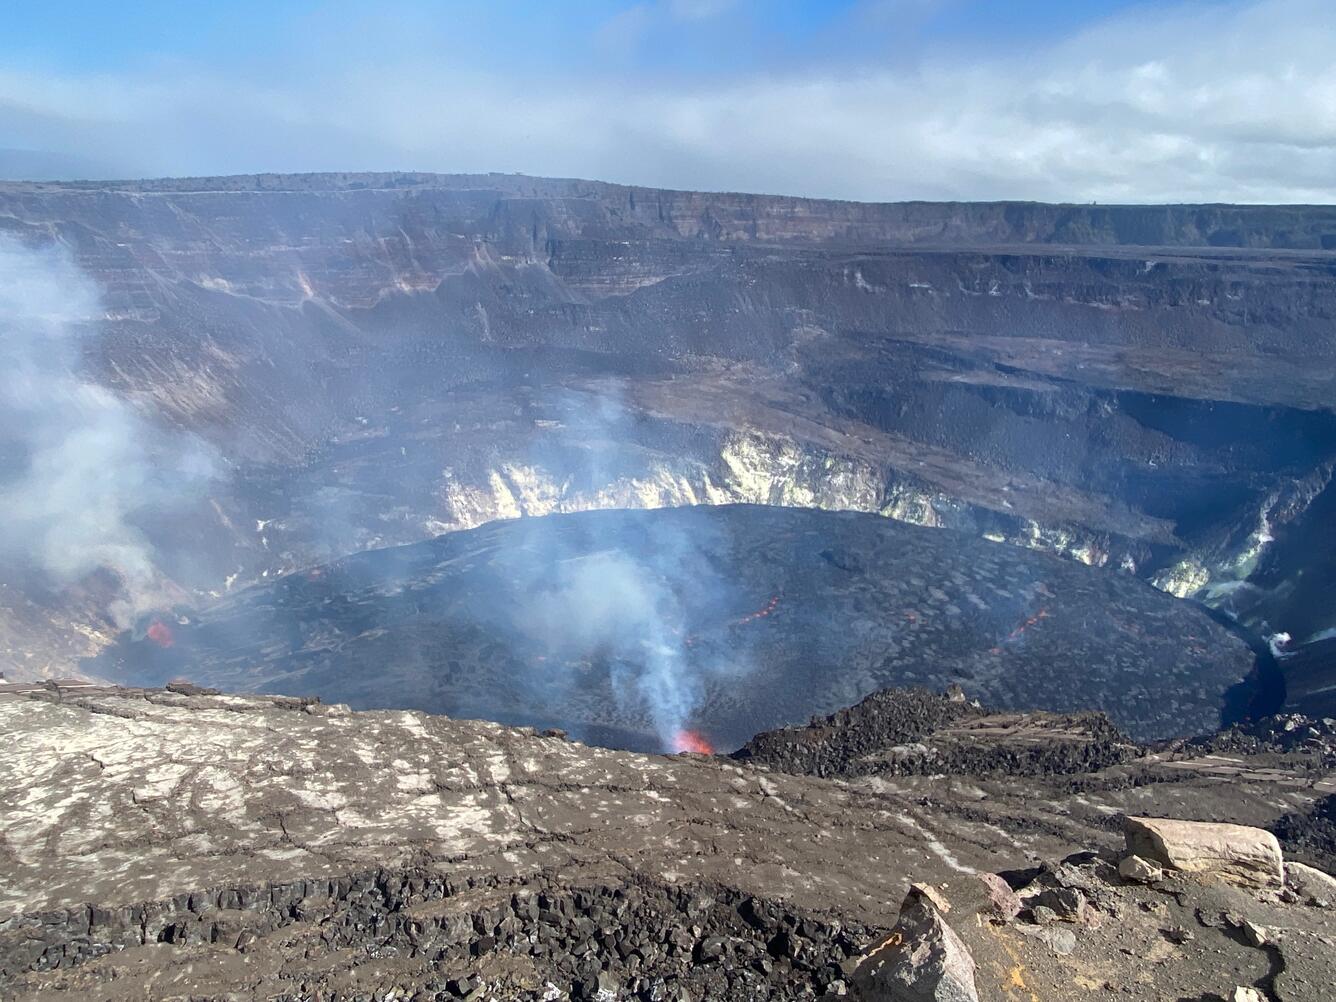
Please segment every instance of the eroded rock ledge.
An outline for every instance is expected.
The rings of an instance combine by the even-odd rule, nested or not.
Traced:
[[[1079,776],[869,774],[840,781],[785,775],[724,760],[612,752],[491,724],[400,712],[353,713],[303,700],[158,691],[0,693],[0,729],[11,738],[0,771],[0,979],[6,998],[497,999],[501,998],[788,999],[857,992],[853,967],[896,921],[907,889],[917,883],[955,904],[948,921],[973,955],[981,998],[1074,998],[1105,985],[1143,997],[1228,997],[1237,985],[1255,985],[1277,999],[1305,999],[1308,986],[1331,983],[1336,924],[1330,910],[1282,894],[1172,880],[1149,886],[1117,876],[1124,815],[1197,818],[1265,826],[1311,807],[1333,787],[1322,761],[1303,751],[1230,756],[1189,750],[1092,765]],[[1015,921],[987,917],[1008,882],[1043,905]],[[1079,938],[1046,918],[1082,888]],[[1263,950],[1217,916],[1227,912],[1276,933]]]

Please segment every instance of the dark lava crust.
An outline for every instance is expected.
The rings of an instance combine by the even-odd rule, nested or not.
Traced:
[[[1219,727],[1233,688],[1246,683],[1255,661],[1247,645],[1191,604],[1174,599],[1132,577],[951,531],[917,527],[872,515],[752,506],[727,506],[645,511],[601,511],[499,523],[417,544],[359,555],[232,596],[176,630],[174,647],[126,640],[86,667],[125,684],[159,685],[177,675],[228,690],[312,694],[360,708],[399,707],[565,730],[581,740],[656,751],[666,740],[648,709],[641,681],[658,658],[694,698],[681,724],[698,730],[719,749],[736,748],[757,732],[832,712],[884,687],[961,685],[986,704],[1004,709],[1099,710],[1139,740],[1205,732]]]
[[[306,934],[307,950],[356,952],[374,929],[375,951],[381,958],[399,958],[397,976],[417,976],[427,999],[468,996],[482,982],[500,978],[561,985],[576,999],[596,1000],[605,983],[619,986],[633,978],[645,985],[643,996],[674,1002],[687,998],[814,998],[845,976],[842,966],[886,931],[805,914],[787,902],[766,900],[725,887],[674,886],[638,879],[575,888],[554,883],[512,889],[502,881],[451,881],[424,868],[382,869],[326,880],[296,880],[272,886],[245,885],[183,895],[183,900],[112,909],[78,910],[39,925],[40,936],[0,942],[0,987],[24,972],[71,968],[107,954],[156,942],[182,949],[217,944],[268,962],[266,937],[301,922],[319,926],[319,936]],[[554,997],[538,989],[509,996],[534,1000]]]
[[[987,710],[958,692],[949,696],[920,690],[888,690],[872,694],[854,706],[812,721],[805,727],[792,727],[757,734],[731,757],[788,773],[826,777],[850,777],[868,775],[1003,775],[1016,777],[1091,772],[1124,762],[1141,755],[1143,749],[1118,731],[1103,714],[1007,713]]]

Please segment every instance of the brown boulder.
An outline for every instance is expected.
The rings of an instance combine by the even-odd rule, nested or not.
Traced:
[[[1127,817],[1125,831],[1128,851],[1145,859],[1178,871],[1248,887],[1281,887],[1284,881],[1281,849],[1275,836],[1261,829],[1240,825],[1138,817]]]
[[[992,873],[978,873],[977,878],[987,891],[987,901],[983,910],[991,916],[1007,923],[1016,918],[1023,907],[1021,899],[1008,883],[999,875]]]

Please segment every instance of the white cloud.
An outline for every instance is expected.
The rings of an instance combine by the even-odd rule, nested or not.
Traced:
[[[630,75],[535,76],[517,71],[491,74],[432,64],[338,61],[342,68],[294,79],[248,82],[208,73],[165,69],[145,76],[85,78],[0,74],[0,134],[20,125],[24,145],[141,164],[146,173],[165,174],[311,169],[513,170],[681,187],[782,192],[880,200],[919,197],[1134,201],[1334,201],[1336,193],[1336,12],[1326,0],[1262,0],[1249,4],[1147,8],[1044,47],[983,58],[930,53],[912,68],[823,66],[786,74],[721,72],[707,81]]]

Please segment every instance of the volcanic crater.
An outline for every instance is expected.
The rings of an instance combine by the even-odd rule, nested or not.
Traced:
[[[741,505],[650,510],[606,510],[501,522],[411,545],[367,552],[246,590],[170,625],[156,619],[140,639],[125,639],[86,666],[93,674],[130,685],[160,685],[177,675],[226,690],[311,695],[361,708],[402,707],[565,731],[585,741],[634,750],[707,750],[736,748],[757,732],[825,714],[886,686],[962,687],[991,705],[1011,709],[1102,710],[1130,735],[1143,739],[1209,731],[1237,717],[1269,693],[1246,643],[1196,606],[1164,594],[1133,577],[947,530],[922,528],[869,514]]]
[[[521,176],[260,175],[116,183],[0,184],[0,234],[57,271],[56,300],[80,283],[99,290],[78,376],[94,396],[131,400],[162,431],[196,440],[222,473],[202,491],[108,506],[160,580],[135,597],[124,565],[63,581],[38,547],[0,567],[0,653],[23,681],[0,685],[0,724],[13,745],[0,766],[0,991],[46,998],[643,998],[842,998],[925,900],[941,902],[936,941],[914,935],[904,951],[922,959],[956,935],[986,997],[1107,995],[1310,999],[1332,983],[1330,896],[1299,861],[1332,867],[1333,721],[1272,710],[1331,706],[1336,428],[1336,208],[1248,206],[873,205],[667,191]],[[1123,817],[1217,820],[1272,829],[1285,847],[1267,891],[1124,873]],[[27,423],[0,428],[0,487],[20,483],[36,464]],[[1312,641],[1280,658],[1230,617]],[[126,598],[142,613],[116,634]],[[100,453],[91,480],[119,472]]]
[[[82,357],[86,377],[206,444],[224,473],[203,493],[126,513],[149,547],[165,593],[199,609],[242,588],[370,549],[414,542],[499,519],[579,510],[745,502],[867,511],[1037,548],[1133,574],[1177,595],[1194,595],[1242,617],[1251,627],[1304,640],[1329,628],[1336,423],[1333,413],[1336,213],[1329,207],[857,203],[687,192],[503,175],[394,174],[260,175],[113,183],[0,183],[0,232],[29,248],[60,244],[98,292],[100,311]],[[104,583],[44,581],[42,569],[11,560],[0,570],[0,654],[17,678],[65,675],[116,637]],[[1295,683],[1293,691],[1323,690],[1331,662],[1324,656]],[[0,432],[0,455],[25,456],[21,422]],[[734,611],[770,601],[763,585]],[[1004,634],[1036,612],[1017,608]]]

